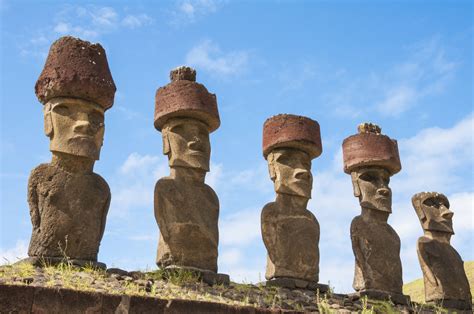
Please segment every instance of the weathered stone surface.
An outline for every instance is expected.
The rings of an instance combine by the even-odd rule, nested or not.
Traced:
[[[216,95],[209,93],[204,85],[195,82],[195,71],[187,67],[180,67],[170,72],[170,77],[172,82],[165,86],[158,89],[155,96],[155,107],[154,124],[156,129],[161,131],[166,122],[170,119],[176,117],[197,119],[205,123],[208,127],[209,132],[212,132],[219,127],[220,121],[217,104]]]
[[[22,314],[31,313],[33,303],[34,295],[34,288],[29,286],[17,286],[13,285],[9,286],[0,284],[0,313],[20,313]]]
[[[263,129],[263,152],[265,159],[273,149],[281,147],[298,149],[307,152],[310,156],[312,160],[322,154],[322,145],[320,133],[320,128],[318,122],[306,117],[288,114],[280,114],[270,118],[265,121]]]
[[[445,307],[456,308],[462,310],[470,310],[472,306],[471,302],[472,298],[469,283],[463,265],[463,260],[456,250],[451,246],[450,241],[451,237],[454,233],[452,225],[453,212],[449,210],[450,205],[446,196],[440,193],[432,192],[424,192],[413,195],[412,203],[419,218],[424,232],[424,236],[420,237],[417,243],[417,251],[420,264],[424,276],[425,296],[426,302],[441,304]]]
[[[94,102],[106,109],[112,107],[116,88],[109,69],[105,51],[100,44],[94,44],[69,36],[65,36],[54,42],[51,47],[44,67],[35,87],[36,94],[39,100],[44,104],[51,99],[58,97],[70,97],[79,98]]]
[[[353,287],[358,292],[362,294],[371,292],[372,297],[385,299],[384,294],[402,300],[407,299],[402,296],[402,269],[400,257],[400,239],[396,232],[387,222],[389,216],[392,211],[392,193],[389,187],[390,176],[399,171],[401,167],[396,142],[388,137],[380,134],[381,129],[377,126],[372,124],[363,124],[358,127],[359,133],[344,140],[343,146],[344,162],[344,168],[346,172],[351,174],[354,196],[359,198],[359,202],[362,210],[361,214],[353,219],[351,226],[351,237],[353,250],[355,257],[355,271]]]
[[[80,264],[90,262],[95,263],[104,229],[111,196],[109,188],[104,179],[93,172],[94,161],[99,159],[104,133],[104,111],[112,106],[115,88],[108,66],[104,51],[100,45],[95,45],[70,37],[64,37],[52,44],[45,67],[36,85],[37,96],[44,104],[44,132],[50,139],[50,149],[53,154],[52,163],[39,165],[31,172],[28,184],[28,200],[33,230],[28,253],[30,257],[28,261],[36,264],[43,258],[54,263],[59,259],[66,257]]]
[[[168,177],[161,178],[156,184],[154,202],[155,217],[160,230],[160,235],[157,256],[157,265],[162,268],[171,266],[175,267],[194,268],[202,271],[217,272],[218,225],[219,203],[217,196],[210,186],[205,184],[205,174],[209,171],[210,151],[209,131],[220,124],[214,95],[208,93],[205,87],[192,81],[187,80],[194,70],[187,68],[179,68],[171,73],[171,78],[177,80],[158,90],[156,99],[155,122],[158,123],[163,137],[163,153],[168,156],[169,165],[171,169]],[[186,98],[188,91],[205,90],[205,97],[212,98],[214,102],[210,103],[200,98]],[[188,90],[175,89],[173,84],[191,84]],[[165,89],[170,89],[173,93],[165,95]],[[201,113],[194,116],[196,110]],[[215,278],[221,278],[216,273]],[[211,282],[215,279],[209,277]]]
[[[349,295],[350,300],[358,300],[366,295],[369,299],[390,301],[394,303],[394,304],[409,305],[411,301],[409,296],[404,295],[400,293],[388,293],[385,291],[374,289],[367,289]]]
[[[144,313],[227,313],[243,314],[264,313],[281,313],[281,309],[270,309],[258,308],[247,306],[237,306],[219,303],[199,301],[172,299],[168,300],[150,297],[131,295],[113,295],[101,293],[80,291],[61,288],[61,289],[37,287],[4,285],[0,284],[0,313],[117,313],[121,314]],[[301,313],[297,311],[285,311],[285,313]]]
[[[297,288],[299,282],[318,282],[319,276],[319,238],[320,230],[318,222],[313,214],[305,208],[311,196],[312,183],[311,166],[311,159],[321,154],[321,144],[318,123],[308,118],[289,115],[278,115],[267,120],[264,126],[263,144],[264,154],[267,160],[270,174],[277,196],[275,202],[269,203],[263,208],[261,216],[261,225],[262,237],[268,253],[267,259],[266,278],[270,284],[287,283],[287,286]]]
[[[299,279],[283,277],[277,277],[279,278],[274,278],[265,282],[265,286],[270,287],[281,287],[291,289],[300,289],[315,290],[313,291],[319,290],[320,293],[325,293],[329,290],[329,286],[324,284],[320,284],[316,282],[313,282]]]
[[[363,214],[354,218],[351,225],[351,237],[353,250],[356,260],[354,281],[353,286],[356,291],[363,291],[369,289],[379,290],[395,294],[402,294],[402,267],[400,259],[400,240],[397,234],[389,224],[383,221],[378,221],[366,214]]]
[[[369,123],[365,123],[358,127],[359,132],[358,134],[350,136],[344,140],[342,145],[343,149],[344,170],[348,175],[354,170],[361,167],[372,166],[376,166],[381,167],[389,171],[391,175],[398,173],[401,169],[401,165],[399,157],[398,146],[397,141],[389,138],[389,137],[380,133],[381,131],[380,127]]]
[[[34,169],[30,176],[28,187],[28,199],[33,226],[33,230],[28,253],[30,257],[53,257],[64,258],[65,255],[72,259],[96,261],[100,243],[104,231],[110,200],[110,190],[105,180],[95,173],[75,173],[61,167],[53,160],[53,164],[43,164]]]

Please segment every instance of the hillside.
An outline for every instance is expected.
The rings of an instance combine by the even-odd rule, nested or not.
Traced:
[[[416,302],[423,303],[424,301],[424,287],[423,280],[424,279],[420,278],[404,285],[403,290],[404,294],[410,295],[412,300]],[[471,295],[474,296],[474,261],[470,261],[464,263],[465,270],[468,278],[471,290]]]

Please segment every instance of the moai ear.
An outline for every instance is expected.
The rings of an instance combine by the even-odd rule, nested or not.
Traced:
[[[50,104],[46,104],[43,109],[44,115],[44,129],[45,135],[51,138],[52,138],[53,134],[53,126],[51,114],[51,106]]]
[[[168,155],[172,152],[171,151],[169,140],[169,133],[167,128],[164,128],[162,131],[163,149],[163,153],[164,155]]]
[[[270,153],[267,157],[267,158],[269,173],[271,179],[273,182],[276,178],[276,173],[274,165],[274,157],[273,153]]]
[[[359,197],[361,194],[361,193],[358,181],[358,176],[357,172],[351,172],[351,176],[353,188],[353,192],[355,197]]]

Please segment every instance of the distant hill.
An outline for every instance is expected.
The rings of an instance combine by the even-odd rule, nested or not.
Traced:
[[[408,283],[403,286],[403,290],[404,294],[409,295],[413,301],[421,303],[425,302],[424,290],[424,286],[423,279],[421,278]],[[470,261],[464,263],[465,270],[467,275],[471,290],[471,295],[474,297],[474,266],[474,261]],[[473,297],[473,303],[474,299]]]

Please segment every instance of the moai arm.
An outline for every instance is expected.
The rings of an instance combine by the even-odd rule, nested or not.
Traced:
[[[272,203],[268,203],[263,209],[261,215],[261,231],[263,240],[269,256],[272,261],[276,260],[275,252],[276,252],[275,248],[279,245],[276,240],[277,231],[276,224],[272,218],[276,215],[272,210],[275,205]]]
[[[423,237],[422,237],[418,239],[417,244],[417,253],[424,277],[429,281],[432,285],[437,286],[439,285],[437,280],[430,267],[430,265],[433,265],[428,252],[428,249],[425,242]]]
[[[359,235],[361,231],[353,225],[358,222],[356,221],[357,217],[356,217],[351,225],[351,234],[352,246],[356,261],[356,265],[360,267],[364,276],[363,275],[366,288],[370,286],[372,277],[371,275],[372,271],[368,262],[368,260],[371,254],[371,248],[367,244],[367,239],[365,239]]]
[[[41,214],[39,206],[39,201],[37,193],[38,177],[38,167],[32,171],[29,178],[28,183],[28,202],[30,211],[30,215],[32,223],[34,229],[39,227],[41,222]]]
[[[108,192],[107,198],[102,211],[102,219],[100,233],[100,237],[98,238],[102,239],[105,230],[106,220],[107,216],[110,205],[111,199],[111,194],[109,189]]]

